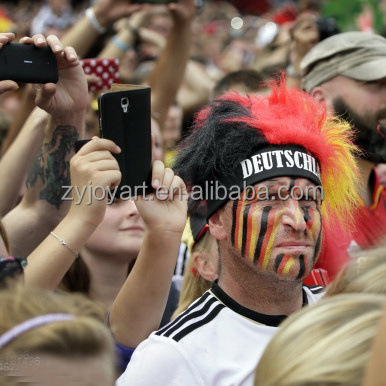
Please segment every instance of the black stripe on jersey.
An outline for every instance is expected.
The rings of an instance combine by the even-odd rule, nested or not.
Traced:
[[[187,321],[205,314],[211,306],[217,299],[213,297],[200,309],[196,310],[200,305],[204,304],[207,299],[211,294],[207,291],[199,300],[189,307],[181,314],[175,319],[164,327],[155,333],[160,336],[164,334],[168,336],[177,329],[179,328]]]
[[[225,306],[225,305],[219,303],[212,309],[210,313],[205,316],[206,317],[186,327],[174,336],[173,339],[178,342],[180,340],[186,336],[190,333],[208,323],[214,319]]]
[[[313,294],[317,294],[325,290],[325,287],[321,286],[307,286],[307,287]]]
[[[178,330],[178,329],[182,328],[185,324],[193,319],[199,318],[200,317],[204,317],[208,312],[208,311],[213,304],[218,301],[217,299],[213,297],[213,298],[209,299],[204,306],[200,309],[196,311],[190,312],[185,315],[185,317],[175,324],[169,327],[169,329],[162,334],[162,336],[171,337],[169,336]]]

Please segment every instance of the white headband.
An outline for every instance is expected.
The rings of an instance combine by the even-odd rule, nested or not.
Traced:
[[[15,326],[0,336],[0,350],[11,341],[26,332],[34,328],[48,324],[56,322],[64,321],[68,320],[72,320],[76,317],[74,315],[62,313],[58,313],[54,314],[48,314],[35,317],[27,320]]]

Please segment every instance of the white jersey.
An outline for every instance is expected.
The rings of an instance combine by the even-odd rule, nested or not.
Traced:
[[[117,381],[117,386],[136,385],[147,386],[151,385],[184,386],[210,386],[253,385],[255,368],[265,348],[277,330],[277,327],[287,316],[274,316],[261,314],[241,306],[230,297],[216,285],[174,320],[159,330],[151,334],[148,339],[141,343],[136,350],[126,370]],[[303,286],[303,304],[314,304],[322,295],[322,287],[307,288]]]

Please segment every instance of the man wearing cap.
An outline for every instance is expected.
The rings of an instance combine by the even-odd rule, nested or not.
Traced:
[[[361,173],[361,185],[357,187],[362,201],[353,232],[349,235],[337,225],[332,234],[326,233],[324,249],[318,263],[320,267],[327,269],[331,279],[345,265],[350,255],[354,255],[361,249],[378,244],[386,233],[386,189],[382,186],[374,168],[377,163],[386,163],[386,39],[378,35],[360,32],[347,32],[332,36],[319,43],[310,50],[301,62],[303,87],[309,93],[327,106],[329,111],[350,122],[354,130],[355,142],[361,151],[357,158]]]
[[[270,96],[242,96],[236,92],[230,92],[213,101],[197,115],[193,132],[183,143],[175,168],[190,188],[190,199],[198,205],[206,204],[209,230],[217,240],[219,253],[219,278],[212,288],[169,324],[154,333],[138,347],[124,374],[117,380],[117,385],[203,385],[252,385],[254,369],[264,349],[282,321],[290,314],[308,304],[317,302],[321,288],[310,289],[301,282],[311,271],[320,252],[324,223],[328,224],[327,218],[339,210],[343,227],[349,224],[353,206],[358,202],[355,187],[358,172],[352,152],[354,147],[349,139],[350,129],[348,124],[334,121],[317,102],[307,94],[295,89],[287,90],[284,84],[274,85]]]

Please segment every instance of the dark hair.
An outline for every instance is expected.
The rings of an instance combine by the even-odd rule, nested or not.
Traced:
[[[225,92],[231,90],[232,86],[236,84],[240,83],[247,87],[249,91],[254,92],[263,89],[267,87],[264,83],[267,79],[261,72],[251,69],[244,69],[232,72],[227,74],[217,82],[214,88],[212,93],[214,98],[216,98]]]
[[[91,279],[91,274],[90,270],[85,262],[80,255],[73,263],[69,269],[66,273],[60,285],[60,289],[66,292],[72,292],[70,293],[78,292],[84,294],[88,296],[89,295]],[[137,259],[133,259],[128,266],[128,270],[127,274],[130,273]]]
[[[179,147],[179,153],[173,169],[184,181],[189,189],[193,186],[199,186],[204,190],[206,181],[215,181],[219,179],[219,175],[224,176],[232,176],[235,172],[235,167],[244,159],[246,154],[250,154],[257,147],[269,144],[263,134],[258,129],[238,120],[242,117],[251,117],[251,111],[237,100],[237,93],[229,93],[236,96],[236,99],[216,99],[206,108],[196,115],[195,127],[191,135],[182,141]],[[198,200],[191,200],[189,204],[189,212],[199,211],[198,207],[203,203]]]
[[[66,273],[61,283],[61,289],[70,292],[78,292],[88,295],[90,288],[90,284],[91,278],[90,271],[83,259],[79,256],[74,262]]]

